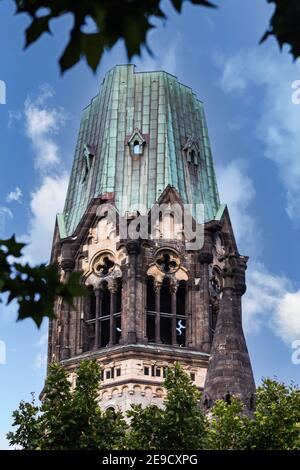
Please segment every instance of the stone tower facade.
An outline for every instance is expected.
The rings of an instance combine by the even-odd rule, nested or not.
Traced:
[[[255,389],[251,366],[242,329],[241,297],[245,291],[245,272],[248,257],[239,255],[226,206],[220,204],[203,106],[191,89],[179,83],[176,77],[164,72],[150,72],[136,73],[132,65],[115,67],[107,73],[98,94],[83,112],[64,212],[57,215],[51,261],[59,264],[62,278],[66,280],[70,272],[79,271],[89,292],[89,296],[77,300],[72,308],[57,300],[55,308],[57,318],[49,323],[49,361],[59,361],[72,372],[83,358],[96,358],[102,365],[103,374],[100,395],[102,407],[126,410],[134,403],[161,405],[165,393],[162,384],[168,367],[178,360],[203,394],[203,403],[208,409],[217,398],[229,400],[232,394],[238,395],[250,409]]]

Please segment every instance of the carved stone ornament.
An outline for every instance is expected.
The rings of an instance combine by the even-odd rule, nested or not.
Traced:
[[[94,260],[93,266],[93,270],[95,274],[101,277],[103,277],[107,276],[112,273],[115,267],[115,263],[113,255],[110,253],[106,252],[101,254]]]
[[[178,258],[174,253],[167,251],[161,251],[157,256],[155,261],[157,266],[162,272],[170,274],[175,272],[179,269],[180,265],[180,262]]]

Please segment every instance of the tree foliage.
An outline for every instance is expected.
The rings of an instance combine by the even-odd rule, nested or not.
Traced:
[[[127,413],[131,420],[126,445],[128,449],[163,450],[193,450],[202,448],[202,441],[205,428],[205,420],[203,414],[199,405],[200,395],[197,389],[192,383],[189,377],[182,369],[178,363],[173,368],[169,368],[164,384],[167,393],[164,403],[164,409],[159,409],[153,406],[149,406],[144,409],[139,405],[134,407]]]
[[[211,412],[211,415],[206,422],[207,428],[204,445],[206,449],[213,450],[238,450],[247,448],[249,426],[250,420],[246,414],[243,403],[235,397],[232,397],[230,405],[223,400],[217,400]]]
[[[62,0],[58,1],[48,0],[14,0],[17,14],[26,13],[30,18],[30,23],[25,32],[25,49],[36,41],[45,33],[51,34],[51,22],[71,14],[73,18],[73,22],[70,32],[68,41],[59,60],[61,72],[65,71],[79,62],[81,58],[85,58],[89,66],[95,71],[105,50],[109,51],[120,39],[124,42],[129,60],[136,54],[140,56],[142,46],[146,46],[149,52],[147,44],[147,32],[154,28],[153,19],[167,20],[166,16],[161,7],[161,0],[87,0],[83,1]],[[261,43],[270,36],[275,36],[280,46],[286,43],[290,45],[292,54],[296,59],[300,54],[300,35],[298,26],[300,19],[300,9],[299,0],[267,0],[268,3],[275,3],[275,10],[270,22],[270,26],[262,38]],[[197,5],[208,7],[216,7],[213,2],[206,0],[169,0],[174,7],[180,14],[184,1]],[[91,23],[94,31],[89,31]]]
[[[72,13],[73,23],[70,33],[69,40],[59,60],[60,67],[62,72],[73,66],[84,56],[89,66],[95,71],[105,50],[110,50],[120,39],[124,41],[129,60],[133,55],[141,53],[141,47],[146,44],[146,36],[148,31],[153,28],[152,18],[167,19],[160,6],[161,0],[88,0],[82,1],[62,0],[58,1],[48,0],[15,0],[18,13],[27,13],[30,17],[31,22],[25,33],[25,48],[40,38],[43,33],[51,33],[50,21],[60,18]],[[186,0],[192,3],[209,7],[214,6],[207,0]],[[184,0],[170,0],[177,11],[181,11]],[[94,32],[85,32],[85,26],[92,21],[94,28]]]
[[[256,397],[256,408],[253,419],[250,424],[249,434],[250,438],[249,447],[253,449],[272,450],[300,450],[300,390],[297,386],[293,385],[288,386],[275,380],[265,379],[262,384],[257,390]]]
[[[103,449],[119,447],[124,435],[126,425],[120,413],[113,413],[109,411],[102,411],[99,406],[98,401],[100,374],[100,369],[97,361],[82,361],[77,370],[76,384],[73,390],[66,370],[60,364],[51,364],[49,373],[43,393],[44,397],[41,406],[37,407],[34,403],[21,403],[19,409],[13,413],[14,420],[13,425],[17,427],[16,432],[10,432],[7,436],[10,445],[19,445],[25,450],[58,450]]]
[[[265,379],[257,390],[255,411],[251,414],[244,409],[244,405],[237,398],[232,397],[230,405],[221,399],[216,402],[207,416],[203,415],[199,402],[199,393],[189,378],[178,364],[169,369],[164,385],[167,392],[162,409],[152,406],[144,408],[135,404],[127,414],[126,421],[119,412],[102,411],[98,402],[100,375],[100,368],[97,362],[85,360],[79,366],[76,372],[76,383],[73,387],[65,369],[60,364],[51,364],[49,373],[43,393],[44,397],[41,406],[36,406],[34,399],[31,403],[21,402],[18,410],[13,413],[15,431],[8,434],[9,443],[30,450],[36,449],[51,450],[89,449],[146,450],[252,450],[300,450],[300,389],[293,385],[289,387],[275,380]]]
[[[266,0],[270,3],[275,3],[275,10],[270,22],[270,26],[262,38],[261,43],[271,36],[275,37],[281,49],[285,43],[290,46],[290,52],[296,60],[300,54],[300,32],[299,28],[300,18],[300,4],[299,0],[290,0],[286,1],[280,0]]]
[[[61,282],[57,266],[42,264],[38,266],[32,267],[27,263],[23,263],[19,260],[22,258],[22,250],[26,244],[16,242],[15,237],[13,236],[7,240],[0,240],[0,294],[7,294],[7,304],[15,300],[18,306],[18,320],[22,320],[29,317],[32,318],[39,328],[44,317],[54,318],[54,310],[53,310],[55,298],[59,295],[67,304],[72,304],[73,298],[77,296],[85,295],[86,291],[80,283],[80,273],[71,273],[67,282]]]

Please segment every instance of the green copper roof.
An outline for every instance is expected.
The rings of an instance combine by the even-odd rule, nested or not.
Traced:
[[[126,195],[130,204],[141,203],[149,209],[157,200],[165,188],[170,185],[176,188],[184,203],[205,203],[205,220],[214,219],[220,205],[207,128],[203,106],[191,89],[179,82],[177,78],[163,71],[136,73],[133,65],[115,66],[105,76],[99,94],[94,97],[89,105],[83,112],[64,212],[60,225],[65,227],[65,232],[68,236],[74,231],[91,199],[105,193],[115,193],[116,205],[120,210],[120,200]],[[141,142],[141,155],[134,155],[130,143],[135,132]],[[194,161],[191,162],[187,152],[194,148]]]

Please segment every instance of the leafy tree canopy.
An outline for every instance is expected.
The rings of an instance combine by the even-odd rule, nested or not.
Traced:
[[[127,414],[127,422],[118,411],[114,412],[101,410],[98,401],[100,378],[100,365],[95,361],[85,360],[79,366],[76,372],[76,381],[72,386],[65,369],[59,364],[51,364],[43,395],[42,405],[37,406],[33,398],[31,403],[21,402],[19,408],[13,414],[15,430],[7,435],[10,445],[17,445],[25,449],[61,450],[65,449],[170,450],[252,450],[300,450],[300,389],[293,385],[287,386],[275,380],[265,379],[257,390],[255,411],[251,414],[245,410],[244,405],[234,396],[229,404],[219,399],[205,417],[199,403],[199,393],[188,376],[178,364],[169,369],[164,385],[167,392],[162,409],[152,406],[144,408],[135,404]]]
[[[85,58],[89,66],[95,71],[105,50],[109,51],[120,39],[124,41],[129,60],[136,54],[140,55],[142,46],[147,46],[147,32],[154,27],[152,22],[153,18],[166,20],[166,16],[161,7],[161,0],[84,0],[79,1],[69,0],[14,0],[17,14],[26,13],[30,16],[30,23],[25,32],[25,48],[39,39],[44,33],[52,34],[50,23],[54,20],[71,14],[73,18],[73,23],[70,33],[68,42],[59,60],[60,69],[63,72],[75,65],[81,58]],[[300,18],[300,8],[298,0],[266,0],[270,3],[275,3],[275,10],[270,22],[270,26],[264,35],[261,41],[265,40],[270,36],[275,36],[280,46],[286,43],[291,46],[291,52],[296,59],[300,53],[300,35],[298,26]],[[213,2],[206,0],[169,0],[174,7],[180,14],[184,1],[194,4],[212,8],[216,6]],[[85,29],[87,24],[93,24],[94,28],[93,32],[89,32]]]

